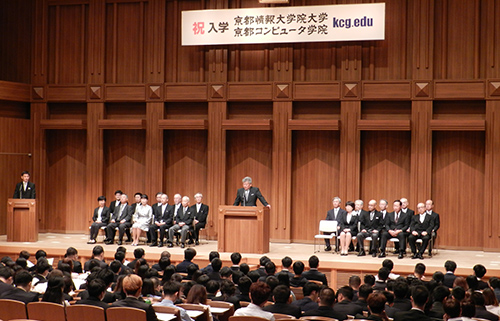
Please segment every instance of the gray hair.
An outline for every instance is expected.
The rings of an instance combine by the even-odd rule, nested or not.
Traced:
[[[242,179],[242,181],[243,183],[248,182],[250,184],[252,184],[252,178],[248,176]]]
[[[167,199],[169,199],[168,195],[164,193],[163,192],[162,196],[165,195]]]
[[[194,195],[195,199],[198,195],[199,196],[203,198],[203,195],[201,193],[197,193]]]
[[[355,201],[355,205],[357,202],[357,204],[364,205],[364,204],[363,200],[359,199]]]
[[[188,203],[190,200],[191,199],[187,196],[184,196],[183,195],[182,200],[187,199]]]
[[[381,201],[385,202],[386,205],[388,205],[388,201],[384,199],[381,199],[380,202],[383,202]]]
[[[336,201],[337,200],[340,204],[341,202],[341,201],[340,197],[336,196],[337,197],[334,197],[332,201]]]

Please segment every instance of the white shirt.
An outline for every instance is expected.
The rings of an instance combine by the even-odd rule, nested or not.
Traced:
[[[199,212],[201,207],[202,203],[197,204],[199,203],[196,204],[197,214]]]
[[[273,313],[262,310],[260,307],[252,303],[250,303],[247,307],[241,308],[235,311],[234,316],[251,316],[260,317],[273,321],[275,320]]]
[[[23,182],[23,190],[27,190],[27,182]]]
[[[419,214],[420,218],[419,216],[420,223],[423,223],[425,219],[426,214],[424,212],[423,214]]]
[[[401,210],[406,214],[408,209],[409,208],[406,208],[404,209]]]
[[[97,220],[95,221],[102,221],[102,217],[101,217],[103,209],[103,207],[99,207]]]

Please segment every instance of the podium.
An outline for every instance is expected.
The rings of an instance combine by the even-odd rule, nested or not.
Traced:
[[[36,209],[36,199],[8,199],[7,206],[7,242],[38,242],[38,221]]]
[[[263,254],[269,252],[269,225],[270,220],[269,215],[269,208],[265,207],[261,208],[257,207],[231,206],[220,205],[219,210],[218,235],[218,252],[234,252]]]

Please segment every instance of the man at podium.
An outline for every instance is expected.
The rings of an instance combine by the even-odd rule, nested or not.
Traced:
[[[14,193],[13,198],[18,199],[35,199],[36,197],[35,184],[31,182],[29,182],[30,177],[30,173],[27,171],[23,171],[21,175],[21,177],[22,181],[17,184]]]
[[[267,202],[260,192],[259,188],[252,186],[252,178],[247,176],[247,177],[243,178],[242,182],[243,184],[243,188],[238,189],[236,198],[233,205],[238,207],[241,203],[241,206],[256,206],[257,199],[259,199],[261,203],[268,208],[272,207]]]

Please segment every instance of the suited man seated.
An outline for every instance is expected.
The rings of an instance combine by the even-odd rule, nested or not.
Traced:
[[[319,262],[319,258],[314,255],[309,258],[308,262],[310,269],[307,271],[302,273],[302,276],[308,280],[322,281],[323,285],[328,286],[328,282],[325,274],[322,273],[318,271]]]
[[[427,302],[429,298],[429,291],[424,285],[420,285],[413,288],[411,295],[412,309],[408,311],[397,312],[394,317],[394,321],[428,321],[433,320],[425,314],[424,310]]]
[[[236,198],[233,205],[238,207],[241,203],[241,206],[255,206],[258,198],[262,204],[270,209],[271,205],[265,200],[260,191],[259,188],[252,186],[252,178],[248,176],[242,179],[243,188],[238,189]]]
[[[14,193],[13,198],[18,199],[35,199],[36,197],[36,193],[35,184],[31,182],[29,182],[30,177],[30,173],[27,171],[23,171],[21,175],[21,182],[17,183]]]
[[[98,234],[100,228],[108,225],[109,220],[110,216],[110,209],[104,205],[106,205],[106,196],[99,196],[97,200],[99,205],[98,207],[94,209],[93,217],[92,218],[93,222],[90,228],[90,235],[88,244],[96,244],[96,238]]]
[[[413,259],[423,259],[423,255],[430,239],[431,235],[434,225],[434,220],[431,216],[426,214],[425,207],[424,203],[419,203],[417,206],[418,215],[414,215],[411,222],[410,229],[410,234],[408,238],[411,250],[413,254]],[[417,253],[416,246],[416,239],[422,239],[422,245]]]
[[[263,310],[273,313],[277,313],[289,315],[293,316],[298,319],[302,315],[300,307],[296,306],[290,304],[290,290],[287,286],[283,285],[278,285],[273,289],[272,293],[274,300],[274,305],[269,305],[264,307]]]
[[[447,260],[444,265],[446,272],[444,275],[443,285],[447,286],[449,288],[453,288],[453,284],[455,280],[457,277],[454,273],[457,267],[457,263],[451,260]]]
[[[303,316],[319,316],[337,319],[338,320],[347,320],[347,315],[336,311],[333,307],[336,299],[334,290],[330,288],[326,288],[321,291],[320,296],[320,300],[319,307],[314,310],[310,310],[304,313]]]
[[[193,225],[193,233],[194,243],[199,246],[199,233],[201,228],[205,228],[207,222],[207,218],[209,211],[209,206],[202,203],[203,197],[202,193],[198,193],[194,195],[196,204],[190,207],[194,214]],[[193,240],[190,240],[189,244],[193,244]]]
[[[11,287],[10,290],[5,292],[1,294],[0,299],[7,299],[19,301],[23,302],[27,304],[31,302],[39,302],[39,293],[34,292],[30,292],[33,278],[29,271],[21,270],[15,274],[14,281],[17,287]]]
[[[354,292],[352,288],[348,286],[343,286],[338,290],[337,295],[337,302],[334,306],[334,310],[338,312],[343,314],[355,316],[357,314],[362,314],[363,312],[362,307],[354,303],[352,300],[354,296]]]
[[[399,254],[398,258],[401,259],[404,257],[404,253],[406,246],[406,238],[405,232],[410,226],[411,217],[409,214],[402,211],[402,202],[399,200],[395,200],[393,203],[393,212],[387,213],[386,226],[386,230],[382,231],[381,239],[380,243],[381,251],[379,258],[386,257],[386,247],[387,241],[391,238],[396,238],[399,240],[398,244],[400,245],[399,250]]]
[[[334,197],[332,201],[333,207],[331,210],[327,211],[326,221],[327,220],[337,221],[337,230],[340,230],[340,219],[345,215],[347,215],[347,213],[344,209],[340,208],[341,200],[339,197]],[[330,239],[325,239],[325,251],[331,251]],[[326,234],[331,234],[329,233],[323,233]]]
[[[106,231],[107,237],[104,244],[112,244],[114,241],[115,233],[115,229],[118,228],[119,232],[119,240],[117,243],[118,245],[122,245],[123,237],[126,228],[130,228],[132,224],[131,222],[133,213],[133,209],[131,207],[128,203],[128,198],[127,194],[121,194],[120,205],[115,208],[115,211],[111,217],[110,222],[107,226]]]
[[[140,298],[143,284],[142,280],[139,276],[134,274],[130,274],[125,276],[123,280],[123,290],[126,295],[125,299],[114,302],[110,307],[124,307],[137,308],[146,311],[146,321],[158,321],[154,308],[150,304],[146,303]]]
[[[150,246],[156,246],[163,247],[163,241],[169,229],[173,224],[173,214],[174,206],[169,204],[168,203],[169,199],[167,194],[162,194],[160,197],[161,205],[156,206],[153,212],[153,224],[151,224],[148,232],[152,243]],[[158,229],[160,236],[160,242],[157,241],[158,237]]]
[[[440,218],[439,214],[433,211],[434,207],[434,203],[433,200],[427,200],[425,204],[427,214],[430,215],[433,220],[433,227],[431,236],[434,241],[435,239],[438,231],[440,227]],[[429,242],[429,256],[432,256],[432,242]]]
[[[95,306],[103,308],[105,311],[110,305],[102,301],[106,293],[107,286],[103,280],[99,278],[97,278],[90,281],[87,286],[88,296],[87,298],[76,301],[76,304],[82,304]]]
[[[366,255],[364,248],[364,241],[368,236],[372,237],[372,245],[370,251],[375,258],[377,252],[377,241],[381,228],[386,224],[382,222],[381,213],[376,210],[377,202],[378,201],[371,199],[368,204],[368,212],[362,213],[359,219],[360,223],[360,231],[357,235],[357,239],[359,250],[358,256],[362,256]]]
[[[320,290],[320,286],[313,282],[307,282],[303,287],[303,292],[304,298],[297,300],[293,301],[291,304],[299,307],[303,313],[312,310],[319,308],[317,303],[319,295]]]
[[[369,313],[370,315],[364,319],[368,320],[383,321],[388,319],[387,314],[386,316],[385,310],[387,299],[384,294],[377,292],[378,293],[373,293],[368,296],[367,301]]]
[[[174,215],[174,224],[169,230],[168,247],[173,247],[173,239],[176,232],[180,231],[181,235],[181,248],[184,248],[187,237],[189,231],[194,218],[194,214],[189,205],[190,200],[188,196],[184,196],[181,201],[181,205],[178,210]]]

